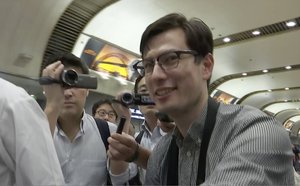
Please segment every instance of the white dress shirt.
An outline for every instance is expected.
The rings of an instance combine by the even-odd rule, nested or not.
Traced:
[[[93,117],[85,113],[83,114],[80,131],[77,134],[72,143],[62,130],[57,126],[54,132],[54,141],[56,149],[63,173],[65,179],[66,185],[74,186],[75,185],[102,185],[106,184],[107,168],[107,155],[105,147],[99,132],[95,121]],[[116,131],[116,125],[108,122],[111,133]]]
[[[58,159],[55,150],[47,118],[43,111],[34,99],[25,92],[25,90],[10,83],[0,78],[0,85],[1,89],[0,96],[0,116],[1,120],[0,127],[0,185],[8,185],[29,186],[34,185],[38,186],[55,185],[63,185],[64,183],[62,172],[60,168]]]

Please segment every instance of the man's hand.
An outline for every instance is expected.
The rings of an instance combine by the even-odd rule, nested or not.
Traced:
[[[120,161],[125,161],[132,158],[134,155],[136,149],[137,143],[134,138],[134,137],[125,133],[122,133],[122,135],[117,133],[113,133],[108,139],[109,145],[108,155],[110,159]]]
[[[64,103],[64,92],[63,88],[60,84],[54,83],[53,84],[43,85],[43,88],[46,99],[46,106],[44,111],[48,118],[52,135],[53,135],[57,120],[61,109]],[[59,61],[49,65],[44,69],[42,73],[42,77],[49,77],[58,80],[60,79],[60,76],[64,68],[64,65]]]
[[[108,155],[111,160],[120,161],[133,161],[139,166],[140,166],[146,170],[147,166],[148,159],[151,153],[151,151],[141,146],[137,143],[133,137],[123,132],[122,135],[117,133],[113,133],[108,139],[109,145]]]

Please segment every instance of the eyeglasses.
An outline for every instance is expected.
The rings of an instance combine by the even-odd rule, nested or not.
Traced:
[[[133,65],[133,68],[142,76],[148,75],[152,74],[154,67],[156,63],[164,70],[169,70],[177,67],[181,58],[182,59],[189,57],[189,55],[198,56],[196,55],[200,55],[195,51],[191,50],[181,50],[179,51],[173,51],[162,54],[156,58],[150,59],[144,59],[140,61]],[[184,54],[188,54],[188,55],[184,55]]]
[[[105,117],[107,114],[109,118],[113,118],[117,116],[116,115],[113,111],[106,112],[105,110],[98,110],[97,113],[100,117]]]

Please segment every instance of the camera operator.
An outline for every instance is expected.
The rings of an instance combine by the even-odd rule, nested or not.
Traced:
[[[153,102],[150,98],[145,84],[145,80],[143,77],[139,76],[136,80],[134,89],[134,93],[130,99],[130,93],[122,93],[116,97],[122,104],[113,104],[114,108],[115,108],[119,115],[123,115],[127,117],[127,121],[130,121],[130,112],[127,106],[134,104],[138,105],[141,112],[144,115],[145,119],[141,126],[141,131],[135,134],[135,139],[131,136],[125,133],[121,135],[116,133],[111,135],[111,139],[109,137],[110,149],[108,154],[111,159],[127,161],[136,163],[139,167],[140,180],[143,184],[144,178],[147,166],[147,162],[152,150],[159,140],[163,136],[168,132],[172,131],[174,127],[174,122],[166,121],[159,121],[156,113],[158,112]],[[122,184],[125,180],[120,181]],[[125,100],[121,100],[125,97]],[[130,166],[133,166],[131,162]]]
[[[70,53],[65,53],[51,56],[42,73],[42,78],[47,79],[52,81],[54,79],[53,83],[45,83],[43,87],[47,101],[44,111],[48,118],[53,136],[55,146],[65,180],[67,185],[105,185],[107,182],[107,155],[105,146],[100,135],[94,118],[84,111],[84,107],[89,90],[86,88],[67,86],[63,83],[60,83],[63,70],[73,70],[79,75],[89,75],[89,70],[86,64],[79,58]],[[116,125],[109,122],[108,123],[110,132],[116,132]],[[113,167],[117,167],[123,170],[122,167],[127,167],[128,163],[120,162]]]

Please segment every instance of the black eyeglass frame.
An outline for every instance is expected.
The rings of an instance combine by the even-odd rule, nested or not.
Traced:
[[[106,116],[106,115],[110,118],[116,117],[117,119],[117,114],[113,111],[106,112],[106,111],[101,109],[95,112],[97,113],[97,114],[102,117]],[[105,114],[101,114],[98,112],[101,112]]]
[[[146,61],[152,61],[154,65],[152,66],[154,67],[156,62],[162,69],[166,70],[166,69],[159,61],[160,57],[166,55],[166,54],[175,53],[178,59],[176,63],[176,65],[173,65],[175,66],[169,69],[177,68],[180,60],[181,59],[181,54],[191,54],[195,56],[201,55],[199,53],[193,50],[177,50],[175,51],[169,51],[162,54],[157,57]],[[144,61],[143,59],[138,61],[133,65],[133,69],[138,72],[141,76],[145,76],[145,70],[143,65],[139,65],[144,63],[142,62]],[[168,68],[167,70],[169,70]]]

